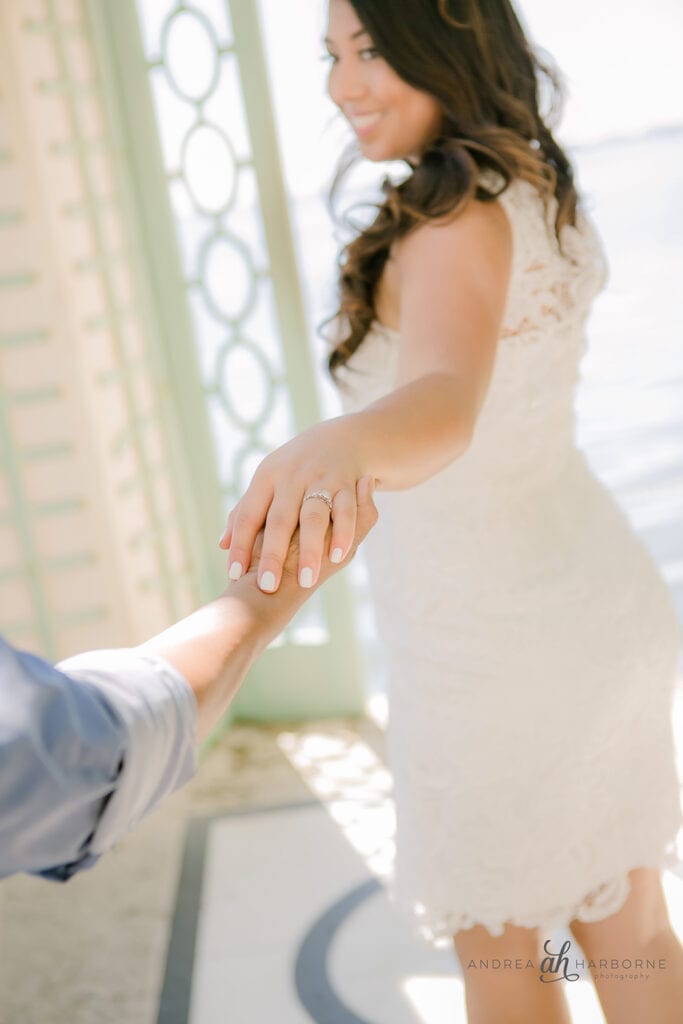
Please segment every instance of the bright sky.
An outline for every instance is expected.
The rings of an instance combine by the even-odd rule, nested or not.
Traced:
[[[570,5],[562,0],[523,0],[516,5],[535,43],[553,56],[564,73],[570,92],[559,136],[568,145],[593,142],[608,137],[636,134],[653,127],[683,123],[683,61],[679,58],[683,36],[683,0],[649,0],[647,6],[633,0],[574,0]],[[325,131],[335,109],[325,97],[326,64],[320,61],[326,9],[326,0],[259,0],[288,184],[295,195],[318,193],[328,180],[346,134],[340,123]]]

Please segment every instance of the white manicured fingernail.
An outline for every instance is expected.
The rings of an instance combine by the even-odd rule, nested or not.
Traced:
[[[301,570],[299,578],[300,585],[304,588],[311,588],[313,585],[313,571],[310,567],[306,567]]]
[[[343,553],[342,549],[337,547],[332,552],[330,559],[333,563],[337,564],[342,561]]]
[[[273,592],[276,587],[276,582],[274,573],[271,571],[267,571],[262,574],[260,582],[260,586],[263,591]]]
[[[243,572],[243,568],[241,562],[233,562],[230,567],[229,574],[229,578],[232,580],[238,580],[241,576]]]

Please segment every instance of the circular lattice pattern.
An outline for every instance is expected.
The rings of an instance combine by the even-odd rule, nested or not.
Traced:
[[[207,306],[215,316],[227,325],[234,325],[247,316],[253,307],[256,297],[256,273],[249,250],[239,239],[222,232],[210,236],[201,249],[199,260],[200,276],[200,285]]]
[[[238,173],[237,162],[229,140],[221,130],[213,124],[199,123],[189,131],[183,142],[181,160],[182,172],[189,195],[200,212],[216,215],[220,215],[229,209],[234,199],[237,185]]]
[[[177,9],[166,22],[161,37],[161,48],[164,68],[170,85],[181,98],[196,103],[201,103],[215,90],[220,72],[219,48],[210,22],[201,11],[191,7]]]

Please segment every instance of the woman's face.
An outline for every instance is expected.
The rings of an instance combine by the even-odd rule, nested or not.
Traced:
[[[363,154],[372,161],[383,161],[395,159],[411,159],[416,162],[425,148],[439,134],[442,121],[442,109],[436,98],[407,84],[373,48],[371,38],[359,20],[349,0],[329,0],[328,24],[325,42],[331,57],[331,66],[328,82],[329,95],[350,123],[356,135]]]

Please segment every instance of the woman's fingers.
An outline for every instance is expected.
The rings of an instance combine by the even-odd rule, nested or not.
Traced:
[[[308,589],[314,586],[318,579],[324,546],[325,537],[330,523],[332,496],[332,492],[324,487],[310,487],[302,502],[299,517],[300,532],[299,537],[299,567],[298,578],[301,586]]]
[[[371,476],[365,476],[358,481],[356,486],[357,502],[356,532],[352,549],[353,554],[357,547],[365,538],[378,521],[378,512],[373,499],[376,483],[375,478]]]
[[[345,559],[352,544],[356,529],[357,505],[356,484],[339,490],[334,496],[332,517],[333,523],[332,536],[328,551],[330,560],[337,565]]]
[[[255,478],[231,516],[234,515],[231,534],[229,526],[225,536],[230,535],[230,547],[228,561],[228,577],[233,580],[239,579],[249,567],[256,536],[266,521],[273,498],[272,490],[267,486],[260,486]],[[221,538],[221,546],[224,546],[224,538]]]
[[[303,502],[300,517],[300,540],[299,581],[302,586],[307,588],[315,585],[318,580],[323,556],[326,552],[333,563],[337,564],[345,559],[353,542],[356,528],[356,488],[354,484],[337,490],[332,499],[332,511],[323,499],[311,496]],[[332,537],[328,546],[325,542],[331,516],[332,522]],[[310,493],[315,494],[316,488],[311,488]],[[323,490],[325,494],[330,495],[330,490]]]
[[[230,514],[226,530],[220,541],[221,547],[230,546],[228,563],[229,577],[236,580],[248,569],[252,562],[258,562],[257,583],[262,591],[272,593],[279,588],[293,536],[298,529],[298,582],[304,588],[314,587],[319,579],[323,557],[328,557],[334,565],[345,561],[353,549],[358,527],[366,525],[360,519],[377,516],[371,499],[373,479],[366,478],[357,483],[332,491],[324,487],[309,486],[303,494],[293,487],[287,494],[252,485],[238,505]],[[259,530],[263,530],[260,554],[253,549]],[[316,496],[316,491],[332,497],[332,511],[324,497]],[[331,522],[331,540],[327,540]],[[369,502],[370,513],[363,507]],[[364,533],[373,525],[369,521]]]
[[[283,567],[293,535],[297,527],[298,517],[299,501],[279,499],[276,495],[267,517],[260,560],[257,575],[257,581],[260,589],[266,592],[273,592],[279,588]]]
[[[219,540],[219,546],[225,550],[229,549],[231,541],[233,529],[233,524],[236,513],[239,506],[235,506],[229,514],[226,527]]]

